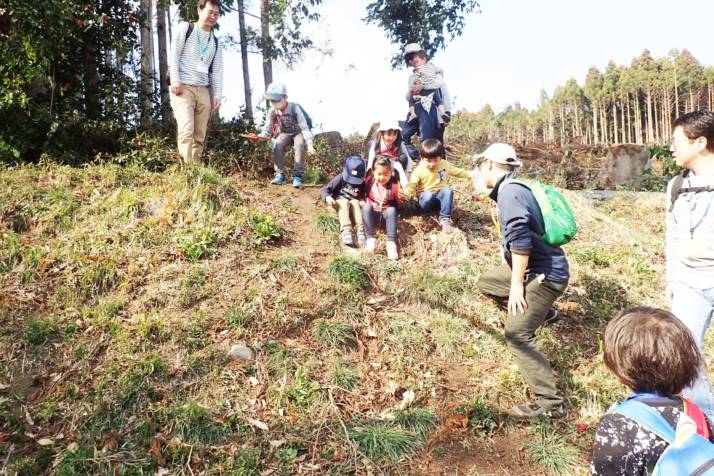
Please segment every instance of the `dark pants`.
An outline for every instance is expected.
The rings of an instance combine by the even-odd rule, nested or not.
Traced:
[[[565,290],[567,283],[558,283],[529,276],[526,282],[525,293],[527,308],[524,313],[513,315],[509,313],[505,325],[505,339],[508,347],[515,359],[523,377],[535,396],[537,403],[545,408],[551,408],[561,403],[563,399],[557,389],[552,369],[544,354],[540,351],[535,333],[544,320],[553,303]],[[477,284],[481,292],[500,301],[508,298],[510,292],[511,268],[505,264],[491,270],[480,277]]]
[[[427,213],[437,210],[439,210],[439,219],[447,219],[451,217],[454,196],[453,194],[453,190],[448,187],[444,187],[436,192],[430,192],[426,191],[419,194],[418,201],[418,206],[420,211]]]
[[[421,142],[427,139],[437,139],[443,144],[445,126],[439,123],[437,108],[433,104],[430,111],[426,112],[419,102],[415,107],[418,120],[410,122],[408,113],[402,129],[402,136],[408,153],[411,159],[417,164],[421,158],[417,149],[413,144],[411,140],[414,135],[418,133]]]
[[[384,219],[387,237],[389,241],[396,241],[397,237],[397,207],[389,207],[384,209],[380,212],[374,210],[373,206],[366,202],[362,207],[362,213],[366,237],[370,238],[374,238],[376,228],[379,224],[380,218]]]

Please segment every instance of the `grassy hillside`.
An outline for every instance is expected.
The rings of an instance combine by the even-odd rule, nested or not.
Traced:
[[[267,181],[220,175],[215,169],[201,167],[153,172],[139,166],[95,165],[75,169],[49,164],[0,168],[0,464],[10,474],[277,474],[584,474],[595,424],[604,410],[624,393],[602,366],[599,339],[604,323],[619,309],[632,304],[660,304],[663,268],[663,195],[622,192],[607,200],[592,199],[584,192],[566,192],[581,224],[581,235],[566,248],[573,268],[572,284],[558,304],[564,318],[539,333],[567,398],[569,414],[565,421],[516,423],[502,411],[527,397],[527,390],[506,349],[502,333],[503,312],[475,292],[478,275],[500,261],[489,204],[471,201],[466,183],[459,183],[455,224],[461,231],[447,237],[438,233],[437,219],[416,216],[407,209],[400,223],[401,261],[386,261],[381,234],[375,257],[344,251],[339,245],[336,217],[317,205],[318,188],[267,187]],[[249,347],[247,361],[228,356],[235,344]]]

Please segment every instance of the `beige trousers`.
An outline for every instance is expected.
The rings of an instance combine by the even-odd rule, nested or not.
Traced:
[[[358,230],[363,230],[363,222],[361,206],[357,199],[348,200],[344,198],[336,199],[341,232],[342,231],[347,230],[351,230],[353,221],[350,216],[351,214],[354,220],[354,224]]]
[[[202,86],[183,85],[183,93],[179,96],[171,93],[171,104],[177,124],[177,137],[178,149],[185,162],[200,161],[204,145],[211,108],[210,93],[208,87]]]

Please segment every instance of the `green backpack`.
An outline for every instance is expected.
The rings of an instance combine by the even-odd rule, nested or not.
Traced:
[[[543,216],[545,228],[545,234],[540,237],[546,244],[553,246],[561,246],[571,241],[575,236],[577,232],[577,224],[573,213],[569,205],[561,193],[552,186],[535,181],[524,181],[515,179],[511,179],[505,183],[517,183],[531,190]]]

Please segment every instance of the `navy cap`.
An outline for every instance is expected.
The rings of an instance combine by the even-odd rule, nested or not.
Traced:
[[[355,185],[359,185],[363,183],[366,170],[366,163],[361,157],[354,155],[356,156],[351,156],[346,159],[342,176],[347,183]]]

